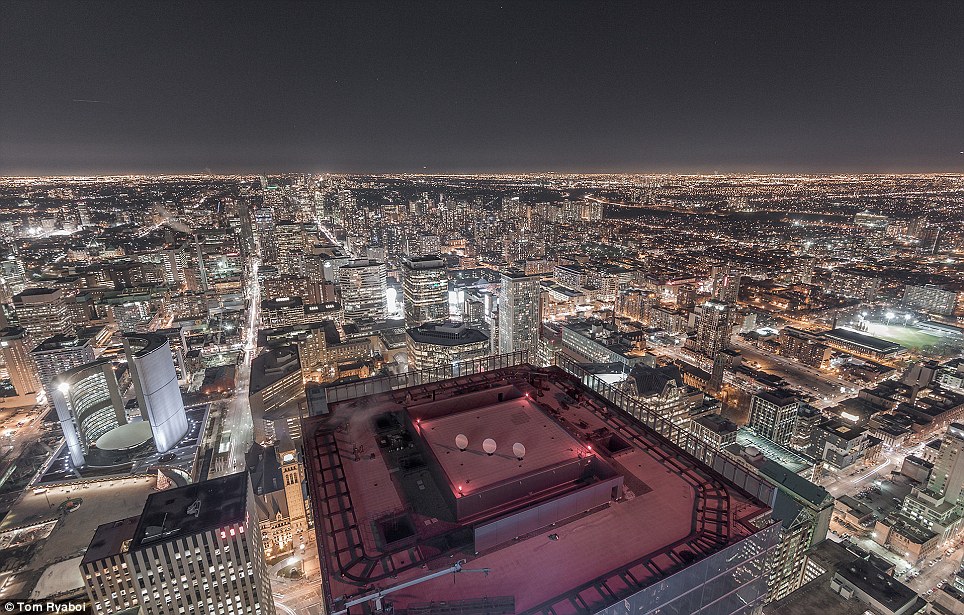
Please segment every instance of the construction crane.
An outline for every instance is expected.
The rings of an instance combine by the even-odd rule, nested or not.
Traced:
[[[388,594],[444,576],[448,574],[454,574],[464,572],[474,572],[488,574],[490,570],[489,568],[472,569],[467,569],[463,567],[466,562],[463,558],[450,567],[409,581],[356,598],[350,600],[345,603],[343,609],[330,615],[347,615],[350,607],[369,602],[374,602],[374,612],[380,612],[383,610],[382,599]]]

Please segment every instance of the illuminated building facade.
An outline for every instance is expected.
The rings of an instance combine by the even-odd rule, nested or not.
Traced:
[[[486,334],[462,323],[439,322],[437,323],[426,323],[420,326],[407,329],[406,340],[409,359],[414,370],[421,370],[455,364],[464,361],[487,356],[490,352],[490,340]]]
[[[36,368],[27,350],[27,332],[21,328],[7,328],[0,331],[0,352],[9,380],[16,393],[16,397],[12,401],[5,397],[0,402],[4,406],[29,406],[36,402],[36,397],[41,388],[41,383],[38,378]]]
[[[25,290],[13,297],[13,304],[19,326],[26,330],[32,341],[36,343],[58,334],[66,334],[71,335],[75,332],[73,323],[69,318],[64,294],[60,289],[42,288],[33,288]]]
[[[361,259],[352,261],[339,268],[338,273],[338,278],[345,317],[354,320],[368,318],[379,320],[384,319],[386,314],[387,280],[387,268],[385,263],[372,260]]]
[[[99,438],[118,426],[126,423],[123,404],[113,367],[109,361],[96,361],[70,370],[57,378],[52,389],[52,398],[65,438],[72,463],[78,468],[86,465],[86,456]]]
[[[150,424],[155,445],[158,451],[163,453],[173,448],[188,430],[188,424],[169,342],[164,336],[156,334],[128,334],[123,338],[130,371],[142,417]]]
[[[153,494],[148,499],[140,516],[99,526],[80,565],[88,595],[97,613],[113,613],[139,605],[142,615],[182,615],[186,613],[218,613],[226,615],[274,615],[275,610],[258,523],[258,510],[247,473],[239,473]]]
[[[498,315],[499,331],[498,341],[500,354],[505,354],[523,351],[529,352],[532,357],[536,356],[538,348],[538,334],[540,323],[540,304],[542,288],[539,275],[527,275],[515,269],[501,274],[501,290],[498,303],[499,309]]]
[[[402,258],[401,265],[405,311],[406,327],[417,327],[423,323],[440,321],[448,318],[449,312],[447,295],[448,287],[447,275],[444,261],[438,255]]]

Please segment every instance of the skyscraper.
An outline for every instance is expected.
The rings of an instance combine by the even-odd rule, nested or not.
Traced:
[[[448,284],[444,260],[437,256],[422,256],[402,258],[401,265],[404,298],[406,326],[412,328],[427,322],[446,320],[449,314],[447,296]]]
[[[123,404],[114,370],[110,362],[102,360],[77,367],[62,374],[58,377],[52,390],[53,403],[64,435],[72,463],[78,468],[87,465],[87,456],[99,438],[118,426],[126,423]]]
[[[380,320],[385,318],[386,312],[387,282],[387,269],[385,263],[367,259],[357,259],[346,264],[339,268],[339,283],[345,317],[354,320],[365,318]]]
[[[19,403],[25,405],[32,405],[36,400],[36,395],[41,389],[41,384],[38,378],[36,368],[28,352],[26,335],[26,331],[22,328],[8,328],[0,331],[0,355],[6,368],[10,381],[16,392],[18,398],[23,398]]]
[[[696,328],[695,349],[709,358],[714,358],[719,350],[727,347],[733,324],[733,308],[727,304],[714,301],[706,301],[698,310]]]
[[[934,467],[927,485],[927,491],[942,496],[948,502],[959,502],[964,485],[964,425],[953,423],[948,429],[942,441],[938,456],[934,463]]]
[[[68,316],[65,299],[61,290],[45,288],[33,288],[25,290],[13,297],[15,311],[19,325],[26,330],[33,343],[38,343],[52,336],[59,334],[73,335],[75,331],[74,326]]]
[[[742,278],[742,271],[730,263],[713,268],[713,298],[723,303],[736,303],[739,293],[740,285]]]
[[[277,266],[279,274],[283,275],[300,276],[304,275],[305,261],[305,234],[303,224],[288,220],[276,222],[274,230],[274,236],[277,252]]]
[[[749,426],[753,428],[757,433],[770,440],[784,446],[788,446],[794,433],[795,426],[801,403],[800,399],[788,391],[777,390],[772,392],[766,391],[757,393],[751,397]]]
[[[148,499],[140,516],[98,526],[80,566],[88,595],[97,613],[114,613],[138,606],[144,615],[182,615],[186,613],[219,613],[225,615],[274,615],[275,610],[258,523],[258,513],[248,475],[244,472],[153,494]]]
[[[188,425],[169,342],[164,336],[156,334],[141,334],[129,333],[124,336],[124,344],[130,371],[142,417],[150,424],[156,448],[160,452],[164,452],[172,448],[187,433]]]
[[[41,385],[47,393],[48,399],[52,397],[53,384],[58,375],[81,365],[95,361],[95,356],[90,338],[82,338],[74,336],[57,335],[43,341],[32,349],[30,353],[37,367],[37,373]]]
[[[528,350],[531,361],[537,356],[540,319],[541,284],[539,275],[527,275],[517,270],[509,270],[501,274],[501,286],[499,298],[499,352],[503,354]]]

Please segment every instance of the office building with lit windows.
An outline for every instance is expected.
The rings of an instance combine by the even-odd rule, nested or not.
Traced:
[[[40,288],[31,288],[23,291],[13,297],[14,309],[19,326],[25,329],[33,342],[38,343],[54,335],[61,334],[73,334],[75,330],[73,322],[69,318],[65,297],[60,289]]]
[[[447,274],[444,261],[438,256],[422,256],[402,258],[401,264],[406,326],[416,327],[424,323],[446,320],[449,314],[447,294],[448,288]]]
[[[10,383],[13,387],[15,395],[0,398],[0,407],[26,407],[36,403],[37,395],[41,389],[41,384],[38,378],[36,368],[28,352],[27,332],[23,329],[14,327],[0,330],[0,358],[3,362]]]
[[[801,400],[789,391],[777,390],[759,392],[751,397],[749,424],[758,434],[783,446],[788,446],[794,433],[797,418],[801,405]]]
[[[498,304],[499,352],[503,354],[525,351],[534,359],[537,353],[540,322],[540,305],[542,289],[539,275],[528,275],[516,269],[501,273],[501,286]]]
[[[409,358],[413,369],[419,370],[452,365],[469,360],[484,357],[490,354],[490,339],[485,333],[461,323],[446,322],[426,323],[420,326],[406,329],[406,341]]]
[[[37,368],[37,373],[41,384],[45,390],[49,399],[52,394],[53,383],[58,375],[81,365],[95,361],[95,356],[91,338],[63,335],[57,335],[43,341],[32,349],[30,353]]]
[[[338,269],[338,278],[345,317],[354,320],[366,318],[381,320],[385,318],[386,312],[387,284],[387,268],[385,263],[366,259],[360,259],[349,262]]]
[[[88,595],[95,612],[108,614],[139,606],[143,615],[223,614],[228,615],[274,615],[275,611],[258,522],[258,512],[248,474],[244,472],[153,494],[148,499],[140,516],[102,525],[97,529],[80,566]]]
[[[110,362],[102,360],[79,366],[60,375],[52,388],[52,398],[67,445],[71,461],[75,467],[87,466],[87,456],[100,438],[126,422],[123,404],[114,370]]]

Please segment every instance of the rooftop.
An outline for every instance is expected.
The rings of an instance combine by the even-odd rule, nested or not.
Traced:
[[[109,556],[118,554],[124,551],[124,545],[133,538],[140,519],[138,515],[98,526],[85,553],[81,563],[84,564],[102,559]]]
[[[521,365],[329,404],[330,414],[304,420],[307,477],[312,491],[318,542],[327,571],[328,600],[337,606],[342,598],[411,581],[465,558],[469,569],[488,568],[488,574],[459,575],[455,584],[446,575],[391,595],[395,609],[438,600],[454,601],[489,596],[514,596],[514,613],[573,612],[574,604],[595,612],[759,531],[750,521],[761,517],[768,508],[582,386],[579,380],[555,368],[539,369]],[[476,519],[458,520],[449,502],[451,483],[463,481],[463,497],[474,499],[464,488],[489,492],[575,465],[600,465],[622,481],[622,496],[558,521],[555,526],[509,535],[488,548],[476,549]],[[501,505],[493,523],[537,511],[529,497]],[[479,450],[484,438],[496,439],[497,447],[492,457]],[[511,451],[517,441],[527,450],[521,463]],[[468,437],[466,452],[461,452],[454,440],[459,433]],[[558,503],[551,494],[538,502]],[[582,493],[566,484],[567,493]]]
[[[246,514],[246,502],[249,486],[248,476],[246,471],[153,494],[147,499],[131,544],[132,549],[193,535],[228,524],[243,522]]]
[[[437,323],[427,323],[406,330],[407,335],[416,342],[446,346],[454,346],[488,341],[489,337],[483,332],[462,323],[444,322]]]
[[[83,347],[87,345],[91,342],[92,337],[81,337],[62,334],[59,334],[46,339],[33,349],[31,353],[46,352],[53,352]]]
[[[898,344],[852,330],[844,328],[836,328],[822,333],[827,338],[834,339],[855,344],[880,353],[891,353],[899,351],[903,348]]]
[[[524,467],[526,472],[542,471],[566,461],[578,458],[587,449],[546,415],[538,410],[531,400],[512,387],[505,387],[516,394],[515,399],[420,422],[421,433],[432,449],[441,467],[452,484],[466,495],[521,474],[520,468]],[[491,456],[482,450],[484,439],[492,439],[499,448]],[[521,442],[525,447],[525,457],[521,463],[513,453],[513,445]],[[454,442],[458,434],[467,435],[468,447],[461,452]]]

